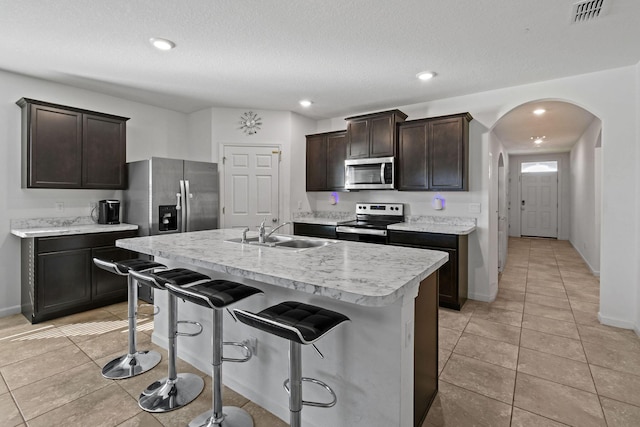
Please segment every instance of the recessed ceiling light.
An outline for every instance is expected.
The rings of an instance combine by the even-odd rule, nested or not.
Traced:
[[[541,136],[543,137],[535,136],[537,137],[533,137],[529,138],[537,145],[540,145],[546,138],[546,136]]]
[[[543,108],[539,108],[535,110],[532,112],[536,115],[541,115],[545,113],[547,111]]]
[[[308,100],[302,100],[298,102],[301,106],[306,108],[311,106],[312,105],[312,101]]]
[[[417,74],[416,77],[421,80],[426,81],[424,80],[429,80],[435,77],[436,73],[431,71],[425,71]]]
[[[176,44],[170,40],[161,38],[150,38],[150,43],[156,48],[160,50],[167,51],[172,49],[175,48]]]

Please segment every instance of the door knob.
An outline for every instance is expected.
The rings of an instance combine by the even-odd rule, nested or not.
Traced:
[[[278,221],[278,218],[272,218],[272,222],[275,223],[279,222]]]

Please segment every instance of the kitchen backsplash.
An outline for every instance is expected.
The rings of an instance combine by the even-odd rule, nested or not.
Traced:
[[[305,212],[292,212],[292,220],[294,221],[298,219],[311,218],[324,218],[339,221],[345,221],[354,219],[355,215],[353,211],[350,212],[346,211],[309,211]]]
[[[422,215],[406,215],[405,218],[405,222],[410,223],[418,223],[439,224],[446,225],[467,226],[477,226],[476,218],[466,217],[437,216]]]
[[[38,228],[61,227],[66,227],[78,225],[94,225],[96,222],[89,216],[84,216],[80,217],[62,217],[40,218],[16,219],[10,219],[10,229],[25,229]]]

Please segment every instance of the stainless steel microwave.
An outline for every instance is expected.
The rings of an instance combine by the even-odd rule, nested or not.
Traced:
[[[345,160],[345,189],[350,190],[392,189],[394,189],[395,166],[394,157],[385,157],[383,158],[351,159]]]

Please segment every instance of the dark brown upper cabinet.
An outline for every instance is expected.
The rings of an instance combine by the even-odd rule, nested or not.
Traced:
[[[23,173],[22,186],[27,188],[126,189],[126,122],[128,118],[44,102],[22,97],[17,103],[22,108],[22,135]]]
[[[396,125],[403,122],[406,119],[407,115],[397,109],[388,111],[346,118],[348,122],[347,127],[347,158],[351,159],[385,157],[395,156],[396,152],[396,142],[397,138]]]
[[[309,135],[306,136],[306,191],[336,191],[344,190],[344,161],[346,157],[347,140],[346,131],[333,132]]]
[[[472,119],[470,113],[463,113],[454,115],[409,121],[399,125],[398,134],[398,189],[408,191],[468,191],[469,123]]]

